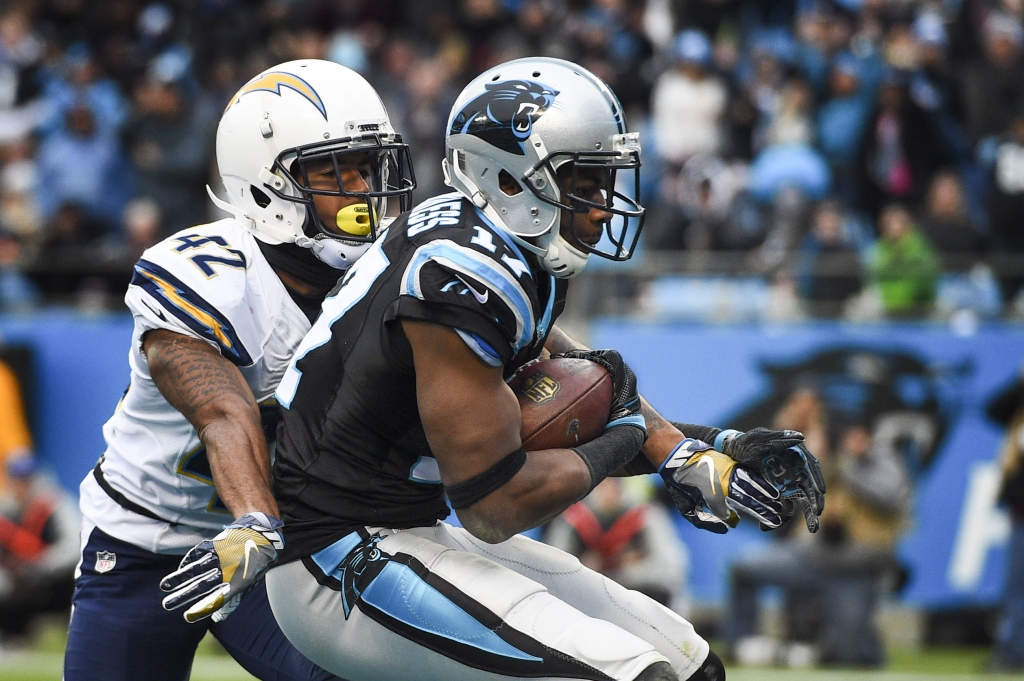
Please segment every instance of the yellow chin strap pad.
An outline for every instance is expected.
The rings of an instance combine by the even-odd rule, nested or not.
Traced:
[[[356,236],[364,236],[369,235],[371,230],[370,207],[365,203],[360,202],[348,206],[338,211],[336,218],[337,227],[343,232]]]

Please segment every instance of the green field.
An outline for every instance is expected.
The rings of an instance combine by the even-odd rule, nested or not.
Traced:
[[[897,648],[890,650],[889,662],[885,671],[862,671],[827,669],[773,669],[727,666],[728,681],[1011,681],[1024,681],[1024,674],[1004,675],[983,673],[989,652],[988,648],[955,648],[929,649],[921,651]],[[52,622],[45,626],[32,650],[0,651],[0,681],[60,681],[66,623]],[[193,668],[192,681],[252,681],[253,677],[240,668],[209,635],[202,643]]]
[[[932,650],[923,652],[894,651],[888,669],[883,671],[761,669],[730,667],[727,672],[729,681],[929,681],[1007,681],[1024,679],[1024,675],[998,675],[981,673],[988,652],[985,648]],[[62,658],[60,652],[18,652],[3,656],[0,662],[0,681],[60,681]],[[251,681],[254,677],[249,675],[227,656],[210,645],[197,657],[191,677],[193,681]]]

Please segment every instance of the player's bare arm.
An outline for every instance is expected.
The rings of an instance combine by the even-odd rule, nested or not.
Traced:
[[[147,358],[152,378],[163,396],[192,424],[206,448],[218,493],[235,517],[256,511],[276,516],[279,510],[270,490],[270,465],[265,438],[261,428],[259,410],[253,395],[237,367],[206,342],[166,330],[149,331],[143,338],[143,351]]]
[[[519,405],[513,393],[504,382],[501,368],[491,367],[479,360],[453,330],[439,325],[405,320],[402,325],[413,351],[419,409],[425,433],[438,464],[444,485],[451,486],[483,473],[521,446]],[[581,458],[569,450],[554,449],[527,453],[526,462],[509,481],[475,503],[459,511],[459,519],[467,529],[482,540],[495,543],[539,524],[556,515],[587,493],[592,482],[588,468]]]

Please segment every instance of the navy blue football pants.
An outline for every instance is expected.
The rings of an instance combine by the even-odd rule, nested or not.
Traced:
[[[176,569],[182,557],[155,554],[109,536],[97,528],[92,531],[83,553],[81,574],[76,581],[71,622],[64,666],[64,681],[186,681],[189,677],[196,647],[207,631],[211,632],[235,660],[251,674],[266,681],[322,681],[338,679],[309,661],[290,644],[277,624],[268,603],[264,584],[262,580],[245,596],[237,609],[224,622],[214,623],[209,618],[193,624],[186,623],[180,611],[168,612],[160,606],[164,594],[158,586],[162,577]],[[114,568],[102,573],[95,571],[98,552],[115,553]]]

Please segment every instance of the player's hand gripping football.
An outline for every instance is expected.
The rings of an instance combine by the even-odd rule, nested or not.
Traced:
[[[624,361],[618,351],[611,349],[602,350],[573,350],[551,356],[554,358],[569,358],[589,360],[602,366],[609,372],[613,386],[611,410],[606,428],[628,425],[640,428],[646,437],[646,424],[641,411],[641,402],[637,389],[637,381],[634,373]]]
[[[238,606],[244,594],[271,565],[284,545],[283,537],[278,530],[284,525],[280,520],[262,513],[249,513],[238,518],[211,540],[203,541],[188,552],[181,561],[178,570],[164,577],[160,584],[162,590],[169,593],[162,602],[164,609],[173,610],[194,602],[184,613],[184,618],[191,623],[212,615],[215,621],[222,621]]]
[[[729,455],[738,463],[756,472],[776,489],[785,505],[786,519],[798,508],[802,511],[807,528],[812,533],[819,529],[819,518],[824,508],[826,487],[819,463],[803,443],[803,435],[795,431],[776,431],[758,427],[745,433],[734,431],[724,431],[716,437],[716,448]],[[796,441],[792,442],[794,436],[800,436]]]
[[[737,511],[758,520],[762,528],[773,529],[779,527],[787,515],[778,490],[754,471],[739,466],[732,458],[714,450],[712,446],[699,440],[685,438],[662,463],[659,471],[677,508],[686,519],[698,528],[721,534],[738,523]]]

